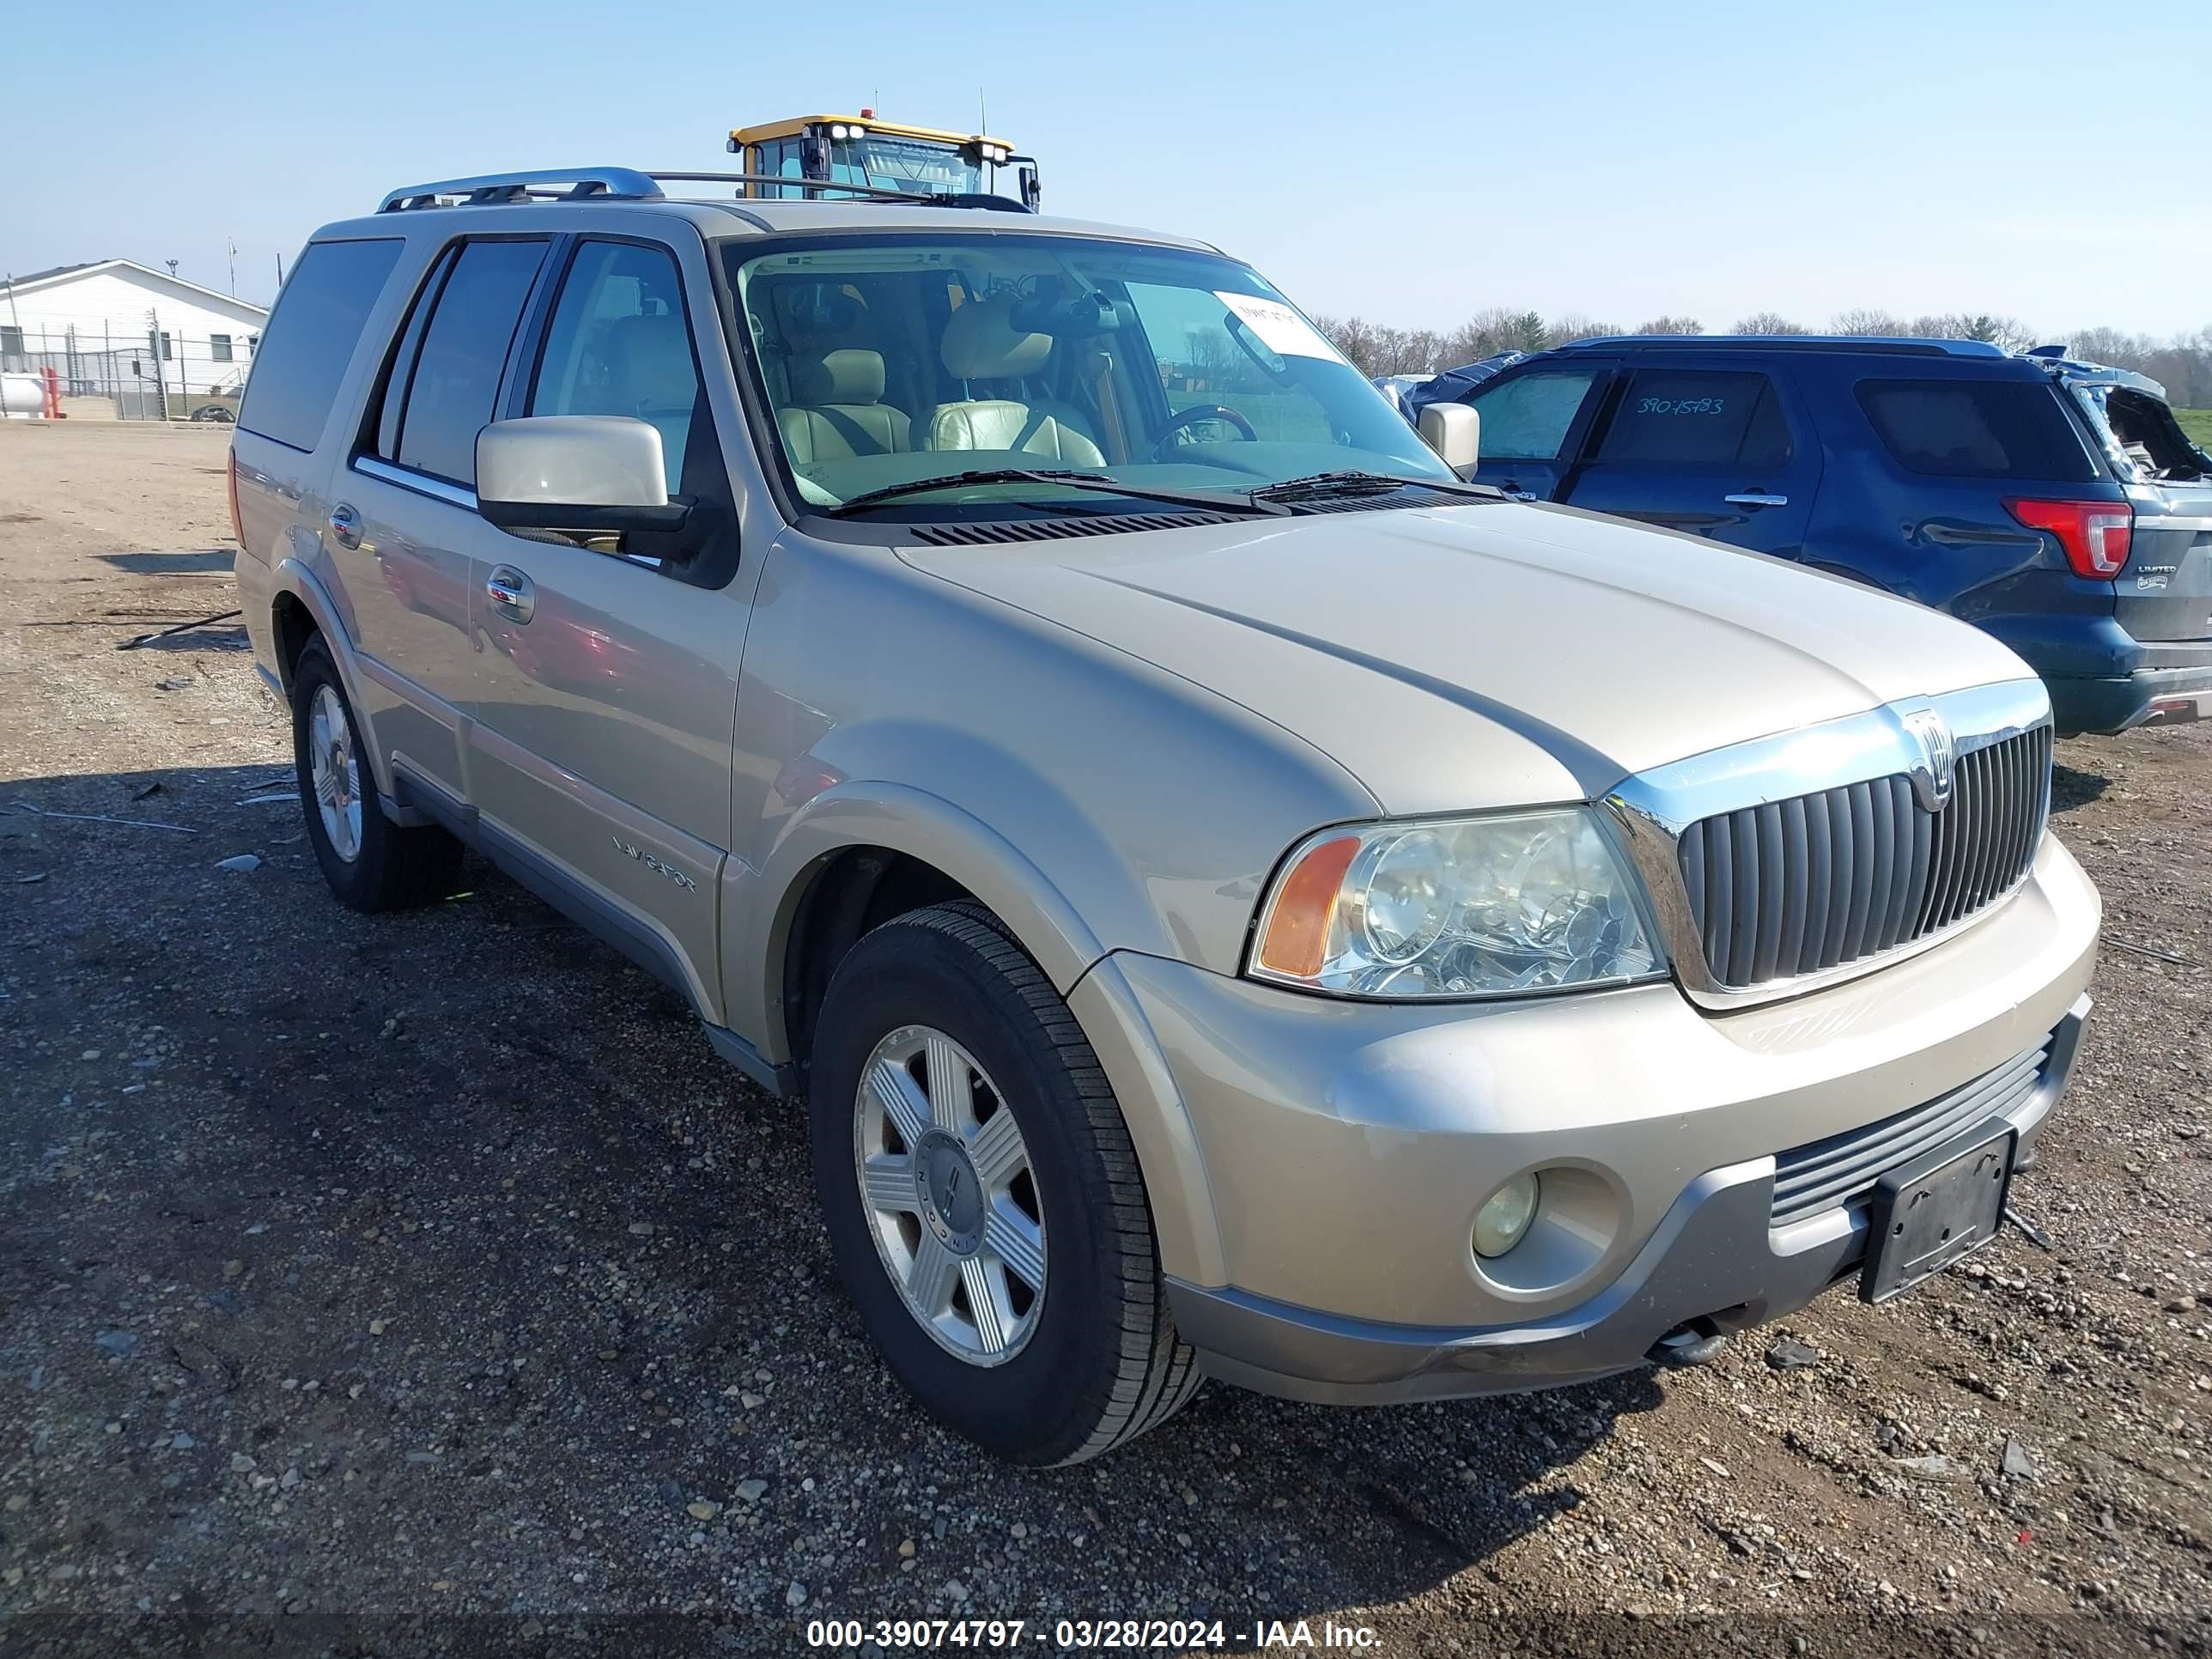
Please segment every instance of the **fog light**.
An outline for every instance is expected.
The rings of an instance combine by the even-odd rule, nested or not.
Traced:
[[[1513,1249],[1525,1234],[1537,1208],[1540,1189],[1538,1179],[1534,1174],[1522,1174],[1503,1185],[1483,1204],[1474,1223],[1473,1246],[1478,1255],[1487,1259],[1502,1256]]]

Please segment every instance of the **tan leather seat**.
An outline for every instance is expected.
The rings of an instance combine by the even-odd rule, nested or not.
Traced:
[[[844,347],[793,360],[788,371],[793,404],[777,411],[777,420],[792,464],[800,467],[819,461],[905,452],[912,448],[910,416],[903,410],[882,401],[885,383],[884,360],[879,352]]]
[[[937,405],[925,422],[924,447],[933,450],[988,450],[1024,452],[1070,465],[1096,467],[1106,459],[1084,414],[1073,404],[1052,398],[1012,398],[969,399]],[[962,305],[954,311],[940,343],[940,357],[947,371],[969,386],[976,380],[1021,383],[1044,369],[1053,346],[1050,336],[1018,330],[1008,316],[1019,295],[1011,291]]]
[[[606,336],[610,379],[608,412],[636,416],[659,430],[672,490],[680,472],[699,387],[685,322],[680,314],[662,312],[619,319],[609,325]]]

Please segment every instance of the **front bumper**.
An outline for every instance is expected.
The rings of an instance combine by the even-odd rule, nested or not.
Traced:
[[[1772,1225],[1776,1159],[1766,1156],[1705,1173],[1689,1184],[1630,1268],[1598,1296],[1550,1320],[1468,1329],[1407,1326],[1333,1316],[1237,1291],[1170,1284],[1177,1328],[1200,1352],[1210,1375],[1263,1392],[1334,1404],[1379,1404],[1560,1386],[1617,1374],[1648,1363],[1663,1340],[1728,1335],[1791,1312],[1856,1273],[1865,1261],[1869,1211],[1863,1197],[1779,1229]],[[2084,994],[2056,1028],[2033,1090],[2000,1117],[2018,1132],[2021,1163],[2032,1158],[2033,1138],[2065,1088],[2091,1000]]]
[[[2040,1081],[2004,1108],[2027,1139],[2063,1089],[2094,951],[2099,900],[2069,854],[2048,837],[2029,882],[1956,939],[1862,979],[1792,1000],[1717,1016],[1698,1012],[1669,984],[1527,1002],[1446,1007],[1344,1003],[1255,985],[1153,958],[1116,954],[1092,972],[1075,1001],[1131,1120],[1152,1193],[1177,1324],[1213,1376],[1297,1398],[1376,1402],[1558,1385],[1629,1369],[1677,1328],[1738,1329],[1802,1306],[1863,1255],[1863,1213],[1844,1206],[1773,1227],[1775,1157],[1892,1118],[2052,1043]],[[1485,1264],[1470,1248],[1474,1213],[1504,1180],[1530,1170],[1573,1200],[1543,1254]]]

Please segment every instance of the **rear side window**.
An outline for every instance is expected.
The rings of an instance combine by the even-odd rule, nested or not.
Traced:
[[[341,380],[365,324],[404,245],[399,239],[310,244],[292,270],[257,353],[238,423],[244,428],[301,451],[312,451],[318,443]]]
[[[1757,373],[1648,369],[1638,371],[1620,398],[1596,454],[1598,461],[1691,467],[1755,469],[1781,465],[1790,459],[1792,447],[1789,428],[1770,378]]]
[[[1899,465],[1916,473],[1939,477],[2028,479],[2075,483],[2097,477],[2094,463],[2061,404],[2057,392],[2047,384],[2005,381],[1870,380],[1858,382],[1856,395],[1877,434]]]
[[[410,375],[393,459],[400,465],[465,487],[473,487],[476,436],[489,421],[510,347],[547,246],[543,241],[478,241],[465,244],[438,295]]]
[[[1468,400],[1481,416],[1480,443],[1482,459],[1556,460],[1596,374],[1595,370],[1527,374],[1480,392]]]

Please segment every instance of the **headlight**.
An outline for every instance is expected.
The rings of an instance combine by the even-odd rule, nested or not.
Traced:
[[[1310,836],[1287,858],[1262,908],[1249,970],[1256,978],[1348,996],[1392,999],[1485,997],[1618,983],[1655,975],[1662,967],[1636,886],[1587,807],[1498,816],[1339,827]]]

